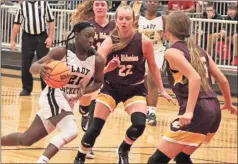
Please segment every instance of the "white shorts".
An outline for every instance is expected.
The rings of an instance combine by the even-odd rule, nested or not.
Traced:
[[[62,110],[67,111],[73,112],[74,104],[70,104],[64,95],[65,95],[63,91],[62,91],[58,88],[52,88],[46,87],[42,92],[39,99],[39,103],[41,115],[43,115],[45,119],[47,119],[53,116],[58,115],[60,114]]]
[[[160,70],[162,68],[164,61],[164,51],[155,51],[154,54],[154,56],[156,64]],[[148,74],[149,69],[148,64],[146,60],[145,67],[145,75],[149,75]]]

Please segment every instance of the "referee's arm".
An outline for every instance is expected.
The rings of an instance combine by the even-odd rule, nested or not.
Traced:
[[[14,52],[15,49],[16,43],[16,37],[20,30],[20,27],[23,19],[21,7],[19,7],[16,15],[14,21],[14,23],[11,35],[11,40],[10,42],[11,48]]]
[[[47,26],[49,26],[48,33],[48,37],[45,42],[46,43],[46,47],[48,48],[52,45],[53,41],[54,31],[54,18],[51,10],[47,1],[46,4],[47,2],[46,7],[46,21],[47,21],[49,25]]]

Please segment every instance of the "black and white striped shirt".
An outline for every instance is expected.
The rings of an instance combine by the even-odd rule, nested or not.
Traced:
[[[14,22],[16,24],[22,24],[23,31],[25,31],[25,32],[33,35],[37,34],[41,34],[41,33],[46,31],[46,21],[49,22],[53,22],[54,20],[54,18],[51,10],[49,6],[48,2],[44,1],[25,1],[21,3],[16,15]]]

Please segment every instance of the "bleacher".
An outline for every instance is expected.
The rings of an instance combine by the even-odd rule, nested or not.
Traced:
[[[237,21],[216,20],[210,19],[203,19],[203,14],[205,10],[206,6],[205,0],[200,3],[200,10],[194,13],[189,13],[192,22],[191,27],[191,33],[195,40],[198,45],[205,49],[207,48],[210,43],[211,49],[210,48],[209,53],[218,65],[226,75],[230,82],[232,89],[232,94],[237,96],[237,55],[234,50],[235,48],[232,42],[227,41],[227,38],[233,36],[226,36],[222,39],[217,37],[209,39],[210,36],[206,33],[205,27],[212,30],[212,33],[215,33],[213,28],[219,26],[224,27],[226,31],[233,29],[235,29],[234,33],[237,33]],[[7,3],[5,4],[1,4],[1,29],[2,63],[2,67],[6,67],[11,68],[20,69],[21,65],[20,66],[21,37],[21,33],[17,38],[17,48],[16,52],[10,52],[10,39],[14,16],[15,15],[18,4],[11,4]],[[72,27],[71,23],[69,21],[71,16],[74,12],[77,5],[82,2],[80,0],[76,1],[69,0],[67,1],[51,1],[50,5],[52,8],[55,19],[55,28],[54,41],[57,42],[63,40]],[[214,3],[217,12],[225,18],[227,10],[226,8],[229,3],[233,3],[237,1],[218,1]],[[114,16],[114,13],[112,12],[108,14],[111,20]],[[58,46],[63,46],[59,44]],[[14,53],[14,55],[11,54]]]

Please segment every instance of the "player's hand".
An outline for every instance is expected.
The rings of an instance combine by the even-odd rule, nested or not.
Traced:
[[[16,42],[15,41],[11,41],[10,43],[11,49],[13,52],[15,50],[16,46]]]
[[[74,95],[69,97],[68,100],[70,103],[74,103],[79,100],[80,100],[80,99],[84,94],[84,87],[82,83],[79,83],[79,87],[80,85],[78,94]]]
[[[175,100],[165,91],[164,91],[160,93],[161,95],[162,96],[168,100],[168,101],[174,103],[172,104],[176,105],[176,100]]]
[[[41,64],[38,64],[38,68],[40,76],[44,79],[46,79],[50,76],[49,71],[50,70],[52,70],[52,68],[50,67],[45,63]]]
[[[107,65],[104,71],[105,73],[108,72],[112,71],[117,68],[120,64],[120,61],[118,57],[116,57],[112,59]]]
[[[231,114],[233,114],[237,115],[237,108],[231,104],[224,104],[222,108],[220,109],[222,110],[226,110],[230,111]]]
[[[49,37],[45,40],[46,46],[46,48],[50,48],[53,42],[53,39]]]
[[[186,126],[192,123],[191,122],[191,121],[193,117],[193,112],[186,112],[182,115],[180,115],[178,116],[180,125],[182,127]]]

